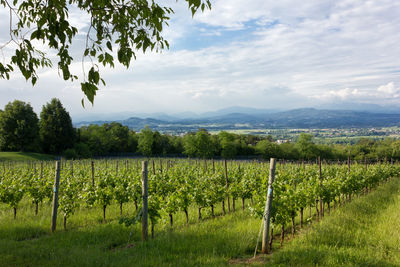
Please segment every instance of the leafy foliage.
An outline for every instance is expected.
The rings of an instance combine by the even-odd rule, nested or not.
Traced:
[[[0,149],[7,151],[37,151],[39,146],[38,143],[39,139],[38,118],[30,104],[16,100],[15,101],[8,103],[5,107],[4,111],[0,113]]]
[[[8,79],[15,68],[19,69],[26,80],[30,80],[34,86],[39,77],[36,69],[43,67],[49,67],[54,64],[44,51],[39,50],[37,44],[43,43],[46,47],[56,51],[57,65],[61,78],[72,81],[78,79],[77,75],[71,72],[71,65],[73,61],[70,50],[78,33],[78,28],[74,26],[68,16],[70,10],[76,8],[86,15],[89,22],[89,27],[85,29],[86,43],[83,53],[83,61],[88,59],[91,65],[89,71],[83,70],[84,78],[80,88],[92,104],[100,84],[106,85],[100,74],[100,65],[107,67],[114,67],[117,62],[128,68],[132,60],[136,58],[136,54],[139,50],[145,52],[149,50],[159,51],[169,47],[169,43],[162,35],[163,28],[167,25],[173,10],[155,1],[139,0],[126,1],[122,0],[109,1],[105,0],[89,1],[78,0],[62,1],[28,0],[0,0],[0,5],[10,10],[10,39],[5,45],[12,43],[16,47],[15,52],[7,63],[0,63],[0,78]],[[193,15],[200,9],[211,8],[210,0],[185,0]]]
[[[62,105],[58,99],[54,98],[48,103],[43,107],[40,115],[39,130],[40,137],[42,145],[44,152],[52,154],[58,154],[68,148],[73,147],[75,131],[73,127],[71,118],[69,114]]]

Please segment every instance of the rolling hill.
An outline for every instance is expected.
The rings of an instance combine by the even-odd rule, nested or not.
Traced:
[[[400,113],[377,113],[362,111],[340,110],[335,110],[308,108],[303,108],[286,111],[276,112],[265,111],[244,113],[242,112],[235,112],[213,116],[194,118],[168,120],[164,120],[152,118],[143,118],[133,117],[123,120],[115,120],[118,122],[134,130],[139,131],[147,125],[154,130],[165,132],[174,132],[178,133],[191,131],[195,131],[199,128],[205,128],[209,130],[249,129],[270,128],[360,128],[383,127],[400,126]],[[83,122],[75,123],[75,127],[80,127],[95,124],[99,125],[113,121],[95,121],[89,122]]]

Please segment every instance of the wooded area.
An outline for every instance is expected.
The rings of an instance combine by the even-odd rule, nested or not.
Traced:
[[[161,133],[146,127],[138,133],[119,123],[114,122],[101,125],[91,125],[78,128],[73,127],[71,117],[58,99],[53,99],[43,107],[39,119],[29,103],[16,100],[7,104],[2,112],[0,109],[0,151],[17,151],[45,153],[55,155],[61,155],[67,158],[81,158],[115,156],[166,156],[212,158],[262,158],[267,159],[271,157],[292,160],[313,160],[320,156],[321,158],[334,160],[338,159],[343,160],[349,157],[353,159],[375,161],[379,159],[394,160],[400,159],[400,141],[392,138],[379,141],[365,138],[354,144],[314,144],[312,134],[301,133],[295,142],[288,142],[279,144],[270,136],[236,134],[222,131],[217,134],[211,134],[205,129],[200,128],[195,132],[190,132],[179,136]]]

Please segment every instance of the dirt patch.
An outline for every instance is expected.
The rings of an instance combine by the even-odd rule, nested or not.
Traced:
[[[256,255],[256,257],[251,257],[235,258],[228,261],[229,264],[232,265],[253,265],[264,264],[268,262],[269,260],[270,255],[269,255],[259,254],[261,255]]]

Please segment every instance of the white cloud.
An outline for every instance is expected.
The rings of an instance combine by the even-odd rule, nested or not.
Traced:
[[[228,0],[213,1],[213,9],[202,14],[198,14],[192,19],[185,0],[173,3],[176,13],[165,33],[173,49],[160,54],[150,53],[144,55],[138,52],[138,58],[129,70],[117,65],[115,69],[104,70],[107,87],[100,90],[95,100],[95,107],[89,109],[94,112],[111,112],[124,110],[147,111],[180,111],[185,110],[202,111],[235,105],[274,108],[279,107],[288,108],[312,105],[321,101],[347,100],[383,104],[399,103],[399,89],[394,82],[399,80],[398,58],[400,58],[400,2],[391,0],[373,1],[356,0],[320,1],[313,0],[300,3],[296,1]],[[6,81],[0,81],[0,108],[15,97],[31,100],[39,108],[53,96],[60,97],[67,107],[75,113],[82,111],[80,100],[83,96],[79,89],[79,83],[73,84],[61,81],[55,70],[47,70],[35,88],[19,79],[13,80],[12,84]],[[209,45],[193,48],[194,40],[186,40],[190,35],[212,41]],[[77,74],[81,73],[80,53],[76,53],[77,62],[72,68]],[[79,24],[79,17],[71,13],[74,21]],[[85,22],[81,20],[80,28],[84,31]],[[243,38],[234,38],[235,33]]]
[[[387,100],[386,104],[400,103],[400,88],[396,88],[394,82],[390,82],[376,88],[376,90],[363,90],[347,88],[339,90],[331,90],[323,94],[311,96],[311,98],[314,98],[327,101],[333,101],[337,99],[341,100],[350,101],[355,101],[357,100],[362,102],[381,103]]]
[[[394,85],[394,82],[389,82],[388,84],[379,86],[377,90],[377,91],[382,93],[391,95],[398,92],[399,90],[400,89],[396,89]]]
[[[353,100],[356,98],[364,95],[365,97],[365,93],[360,92],[358,89],[355,89],[345,88],[340,90],[334,91],[336,90],[331,90],[323,94],[319,95],[314,95],[310,97],[320,99],[331,100],[337,98],[338,98],[342,100]]]

